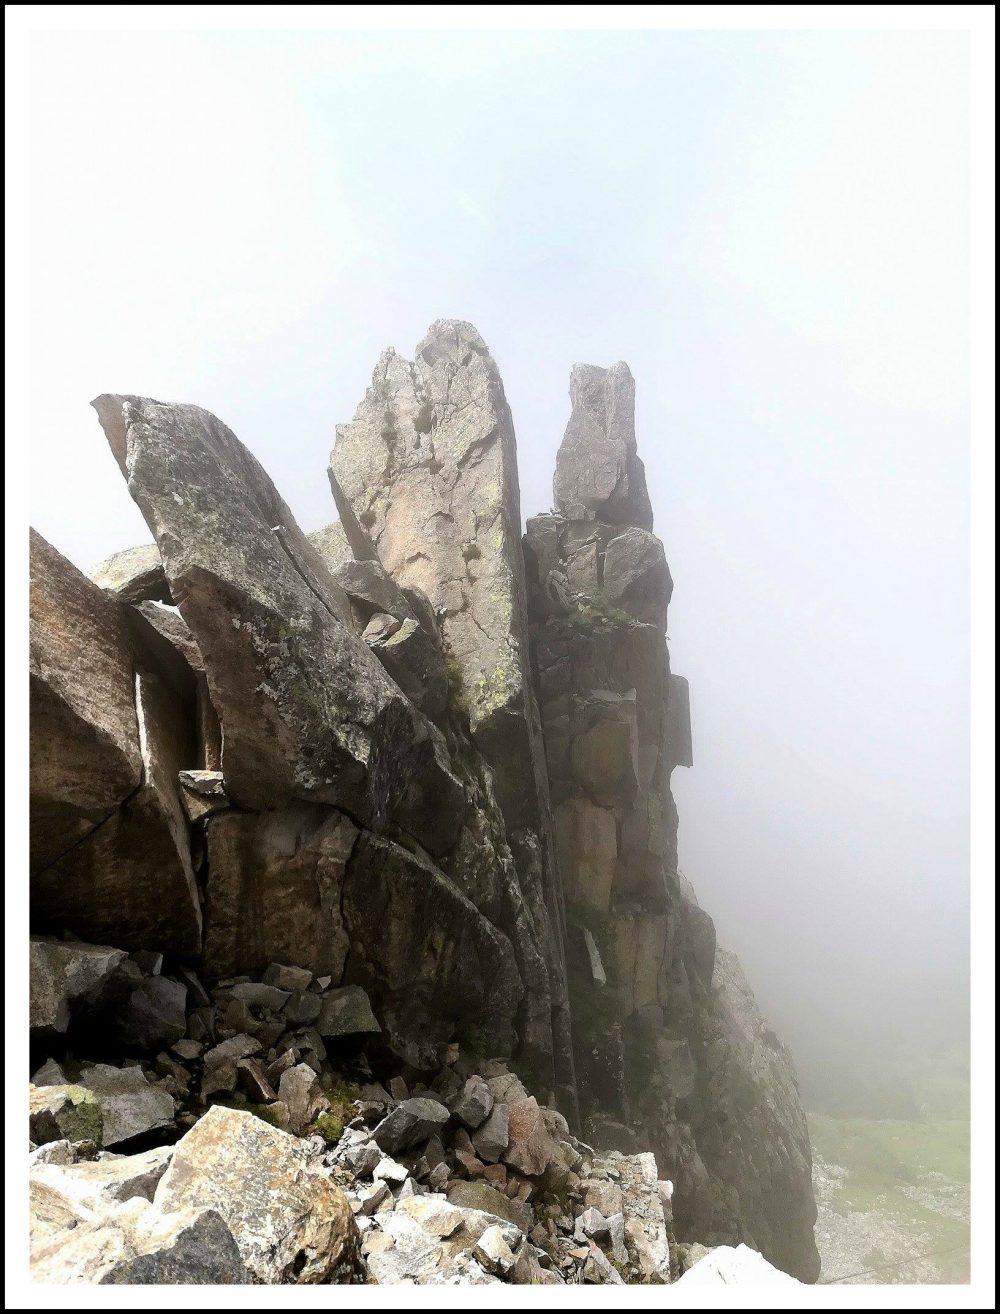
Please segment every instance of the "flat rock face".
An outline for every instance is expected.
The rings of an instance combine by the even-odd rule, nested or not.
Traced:
[[[156,1192],[155,1202],[166,1214],[179,1209],[215,1208],[230,1228],[246,1267],[257,1282],[328,1282],[341,1266],[352,1262],[356,1245],[356,1230],[347,1200],[325,1170],[311,1160],[303,1142],[268,1125],[251,1114],[216,1105],[179,1141],[169,1167]]]
[[[437,1046],[469,1027],[487,1053],[509,1054],[515,1042],[515,1019],[524,991],[512,945],[433,865],[397,845],[364,832],[359,838],[347,870],[342,908],[352,947],[348,970],[378,1003],[389,1041],[402,1057],[410,1056],[416,1067],[426,1066]]]
[[[244,972],[259,976],[271,962],[308,968],[314,975],[329,975],[339,982],[347,959],[348,941],[340,908],[346,865],[358,835],[358,827],[340,811],[316,805],[299,804],[280,811],[255,814],[228,812],[212,817],[208,824],[208,855],[211,874],[206,911],[204,961],[209,977],[220,978]]]
[[[380,358],[371,386],[351,423],[339,425],[330,468],[387,570],[401,586],[418,586],[432,602],[460,680],[473,734],[497,773],[501,800],[506,812],[514,799],[537,811],[524,704],[530,700],[523,629],[523,566],[519,547],[520,519],[514,428],[497,368],[477,331],[465,322],[445,320],[433,324],[409,363],[390,349]]]
[[[165,405],[145,398],[104,396],[94,403],[133,495],[156,538],[173,598],[196,639],[204,661],[209,690],[223,727],[223,769],[227,795],[242,808],[263,810],[297,799],[344,804],[376,826],[395,819],[435,852],[454,840],[461,789],[450,772],[442,738],[404,698],[363,643],[353,633],[349,603],[259,464],[219,420],[197,407]]]
[[[107,819],[140,784],[142,768],[134,693],[133,658],[122,604],[102,591],[32,529],[30,540],[30,730],[31,870],[41,871]]]

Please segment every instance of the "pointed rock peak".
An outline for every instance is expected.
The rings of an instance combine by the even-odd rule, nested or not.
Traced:
[[[476,328],[469,322],[450,319],[439,319],[432,324],[415,349],[417,357],[427,365],[433,365],[440,360],[445,360],[457,367],[468,364],[475,355],[485,360],[492,372],[496,374],[496,368],[486,344]]]
[[[628,525],[650,530],[653,522],[643,463],[637,455],[634,419],[635,383],[627,364],[619,362],[607,369],[587,364],[575,364],[570,379],[571,416],[557,456],[554,489],[555,508],[569,519]]]

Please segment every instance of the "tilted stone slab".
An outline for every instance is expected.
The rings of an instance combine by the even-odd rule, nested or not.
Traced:
[[[94,402],[110,444],[158,544],[173,598],[194,635],[204,661],[210,695],[223,727],[223,770],[227,795],[240,807],[262,811],[298,799],[345,805],[376,828],[395,820],[436,853],[454,841],[460,821],[461,787],[450,771],[443,738],[407,701],[353,631],[348,601],[255,458],[215,416],[194,406],[164,404],[147,399],[106,395]]]

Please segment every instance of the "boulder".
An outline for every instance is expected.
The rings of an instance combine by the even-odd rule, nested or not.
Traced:
[[[447,1193],[449,1202],[462,1208],[474,1210],[502,1219],[526,1234],[535,1224],[534,1213],[527,1204],[511,1199],[484,1180],[456,1180],[449,1183]]]
[[[720,1246],[712,1249],[695,1263],[678,1279],[678,1283],[691,1287],[702,1285],[802,1285],[798,1280],[769,1263],[762,1255],[745,1244],[734,1246]]]
[[[278,1089],[278,1098],[287,1106],[289,1115],[289,1131],[296,1135],[301,1135],[319,1113],[329,1106],[321,1088],[317,1075],[306,1063],[300,1063],[281,1074]]]
[[[478,1156],[488,1163],[496,1163],[507,1150],[509,1143],[509,1110],[507,1104],[495,1103],[487,1119],[472,1135],[472,1144]]]
[[[439,732],[410,705],[354,631],[349,602],[260,465],[219,419],[197,407],[166,405],[143,398],[103,396],[93,403],[130,488],[157,541],[172,594],[196,640],[203,659],[211,698],[223,726],[223,769],[227,795],[242,809],[271,809],[298,798],[346,807],[375,828],[395,820],[435,853],[445,850],[457,835],[462,795]]]
[[[184,770],[179,773],[178,780],[182,804],[189,821],[194,822],[202,820],[229,807],[229,801],[225,791],[223,776],[221,771],[198,770]]]
[[[667,612],[672,593],[672,581],[662,542],[653,534],[637,527],[630,527],[609,541],[605,550],[603,569],[603,589],[608,602],[638,620],[655,625],[661,632],[666,630]]]
[[[29,964],[29,1020],[32,1033],[44,1035],[65,1033],[72,1017],[77,1010],[98,1004],[114,978],[116,970],[127,957],[125,951],[102,945],[91,945],[76,941],[61,941],[33,936],[30,941]]]
[[[558,1145],[548,1129],[537,1101],[533,1096],[509,1105],[508,1124],[509,1140],[508,1147],[502,1156],[504,1162],[526,1176],[541,1177],[558,1154]]]
[[[157,1285],[189,1284],[212,1285],[248,1283],[250,1279],[232,1236],[221,1215],[213,1209],[183,1209],[166,1214],[146,1199],[137,1198],[117,1205],[59,1235],[33,1254],[31,1268],[32,1281],[43,1283]]]
[[[104,1127],[102,1110],[92,1092],[76,1084],[58,1084],[39,1086],[32,1084],[29,1088],[29,1133],[31,1141],[38,1145],[53,1141],[89,1141],[99,1145],[103,1143]]]
[[[135,604],[151,601],[167,604],[172,602],[159,551],[155,544],[145,544],[128,549],[118,551],[103,561],[91,571],[90,578],[101,588],[115,594],[125,602]]]
[[[451,1102],[451,1112],[458,1121],[471,1130],[478,1128],[486,1121],[493,1107],[493,1096],[485,1080],[474,1073],[465,1083],[460,1092]]]
[[[114,1010],[113,1029],[117,1039],[127,1048],[148,1053],[171,1045],[185,1036],[187,1027],[186,1013],[187,987],[182,983],[171,978],[158,975],[144,978],[132,991],[125,1002]]]
[[[133,715],[137,717],[142,779],[126,800],[95,829],[35,876],[32,891],[33,915],[95,942],[112,940],[121,947],[195,955],[201,946],[201,908],[192,866],[189,824],[180,801],[177,784],[178,771],[193,764],[197,751],[194,728],[174,687],[154,669],[140,663],[135,666]],[[111,606],[113,599],[98,593]]]
[[[85,1160],[63,1164],[33,1163],[29,1172],[29,1181],[41,1183],[57,1191],[79,1211],[106,1212],[109,1206],[137,1197],[152,1200],[157,1185],[165,1171],[173,1152],[173,1146],[162,1146],[134,1155],[126,1156],[110,1155],[94,1160]]]
[[[369,999],[364,990],[356,985],[327,991],[322,998],[316,1028],[320,1035],[327,1038],[378,1033],[381,1029],[372,1011]]]
[[[179,1209],[216,1209],[229,1227],[245,1265],[256,1282],[326,1283],[353,1263],[358,1235],[346,1197],[298,1139],[247,1113],[216,1105],[177,1143],[171,1163],[157,1189],[154,1202],[167,1214]]]
[[[91,1094],[99,1107],[103,1121],[102,1144],[110,1148],[147,1132],[168,1126],[172,1122],[175,1110],[174,1101],[163,1087],[149,1082],[141,1067],[135,1066],[120,1068],[105,1064],[66,1065],[65,1070],[50,1062],[34,1076],[35,1085],[58,1086],[71,1074],[74,1083]],[[64,1134],[69,1139],[82,1139]]]
[[[386,1154],[394,1154],[422,1143],[441,1129],[449,1120],[449,1110],[437,1101],[426,1097],[416,1097],[400,1101],[373,1130],[372,1139]]]

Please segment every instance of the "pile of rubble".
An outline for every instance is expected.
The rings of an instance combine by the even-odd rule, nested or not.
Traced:
[[[31,1016],[35,1043],[54,1051],[33,1074],[30,1096],[32,1261],[36,1278],[67,1281],[334,1281],[669,1282],[678,1272],[670,1254],[670,1183],[659,1182],[652,1154],[599,1153],[573,1136],[562,1114],[539,1103],[504,1062],[445,1046],[436,1073],[389,1072],[377,1020],[361,987],[333,987],[304,969],[272,963],[258,983],[241,977],[206,988],[188,968],[165,974],[161,956],[38,937],[32,941]],[[286,1230],[283,1213],[329,1228],[322,1245]],[[100,1045],[120,1051],[116,1061],[80,1060],[81,1049]]]

